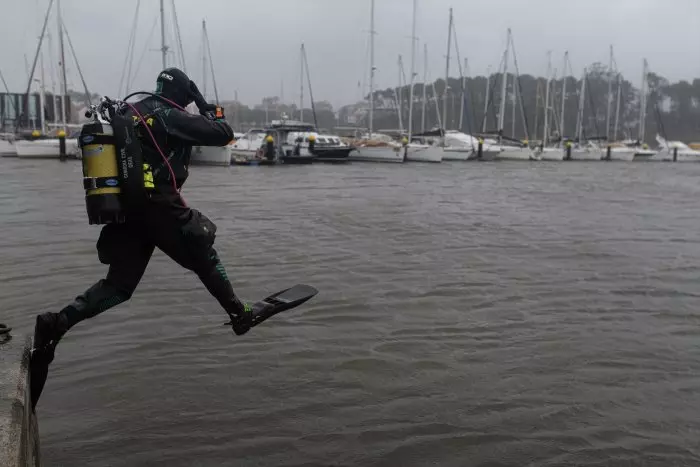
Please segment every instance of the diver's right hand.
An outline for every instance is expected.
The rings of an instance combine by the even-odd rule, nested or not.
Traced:
[[[211,120],[220,120],[224,119],[223,107],[213,104],[206,103],[198,107],[201,115],[206,117]]]

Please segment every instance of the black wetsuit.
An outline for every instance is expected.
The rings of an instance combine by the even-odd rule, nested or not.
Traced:
[[[192,145],[223,146],[233,138],[233,131],[225,121],[211,120],[203,116],[190,114],[162,101],[155,97],[150,97],[135,104],[136,109],[144,118],[172,169],[172,173],[156,148],[143,123],[138,118],[137,134],[142,145],[144,161],[152,167],[155,188],[149,191],[149,198],[138,211],[126,213],[126,223],[105,225],[96,244],[100,262],[110,265],[105,279],[99,281],[62,311],[64,332],[82,320],[92,317],[129,299],[140,281],[156,246],[181,266],[196,273],[208,290],[230,315],[239,315],[243,308],[233,290],[213,245],[216,226],[197,210],[188,208],[173,185],[173,173],[178,190],[187,179]],[[131,118],[135,113],[130,110],[125,114]]]

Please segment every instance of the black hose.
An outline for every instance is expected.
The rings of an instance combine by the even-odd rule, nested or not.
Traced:
[[[0,323],[0,335],[2,335],[9,334],[12,329],[12,328],[7,326],[7,325]]]

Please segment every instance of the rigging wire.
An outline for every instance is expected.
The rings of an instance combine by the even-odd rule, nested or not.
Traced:
[[[212,57],[210,47],[210,43],[206,26],[204,29],[204,38],[209,59],[209,63],[210,67],[212,80],[216,102],[219,105],[219,98],[218,91],[216,83],[214,70]],[[308,75],[308,69],[307,72]],[[313,100],[312,103],[313,105]]]
[[[130,32],[129,39],[127,46],[127,51],[122,69],[118,91],[118,94],[122,94],[122,90],[124,83],[125,78],[126,80],[126,87],[124,87],[124,95],[128,92],[129,75],[131,74],[131,65],[133,61],[133,57],[138,18],[138,14],[141,0],[137,0],[132,27]]]
[[[175,0],[171,0],[173,20],[175,29],[179,55],[182,68],[185,74],[187,74],[187,70],[185,61],[184,48],[183,49],[181,34],[178,20],[176,11]]]
[[[65,34],[68,41],[69,46],[72,55],[84,89],[88,105],[91,105],[91,97],[83,74],[77,58],[77,55],[74,48],[69,34],[65,24],[61,22],[62,29]]]
[[[146,53],[148,50],[148,46],[156,30],[158,23],[159,18],[156,16],[154,20],[152,28],[148,37],[141,55],[137,63],[134,73],[131,77],[132,83],[138,75],[141,65]]]
[[[463,70],[462,65],[461,55],[460,55],[457,37],[456,28],[453,21],[452,26],[452,30],[457,58],[458,65],[459,69],[460,81],[460,86],[462,102],[463,106],[467,107],[468,103],[467,98],[467,94],[465,91],[465,76],[466,70]],[[466,121],[467,129],[471,136],[471,129],[470,120],[467,114],[467,118],[463,119]],[[473,142],[473,138],[470,138],[470,142],[473,150],[474,150]],[[460,118],[464,117],[463,110]],[[460,130],[462,130],[462,126],[460,126]]]

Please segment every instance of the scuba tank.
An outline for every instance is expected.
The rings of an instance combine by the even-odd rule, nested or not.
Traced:
[[[82,155],[83,183],[89,224],[124,223],[128,212],[135,212],[147,197],[146,188],[153,188],[153,177],[149,167],[144,165],[140,142],[136,136],[134,127],[131,121],[119,112],[119,103],[112,101],[105,97],[98,106],[94,106],[86,112],[86,117],[92,117],[92,121],[83,125],[79,139]],[[144,170],[150,171],[144,175]]]

